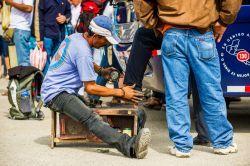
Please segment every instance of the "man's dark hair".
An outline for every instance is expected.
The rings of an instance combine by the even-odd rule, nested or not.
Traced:
[[[88,28],[87,32],[90,37],[94,35],[96,33],[93,32]]]

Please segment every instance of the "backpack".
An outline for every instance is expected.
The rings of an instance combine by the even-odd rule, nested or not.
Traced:
[[[9,110],[10,118],[19,120],[32,118],[40,120],[44,119],[44,114],[40,110],[41,106],[42,108],[43,103],[40,97],[40,91],[43,78],[43,76],[42,72],[38,69],[32,66],[19,66],[9,69],[9,73],[8,94],[8,99],[11,106]],[[35,101],[38,103],[36,107],[35,105]]]
[[[108,1],[109,0],[89,0],[82,2],[82,6],[79,17],[78,18],[75,31],[79,32],[80,33],[86,32],[89,26],[91,20],[99,14],[102,14],[103,11]]]

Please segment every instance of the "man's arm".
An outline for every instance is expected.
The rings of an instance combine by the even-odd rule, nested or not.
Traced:
[[[142,100],[143,94],[142,92],[137,91],[133,89],[133,86],[127,86],[123,88],[119,89],[108,88],[104,86],[97,85],[95,82],[96,81],[86,81],[84,82],[85,90],[86,92],[91,95],[96,95],[106,97],[113,96],[120,97],[125,99],[130,100],[137,103],[138,102]]]
[[[219,19],[214,25],[214,35],[217,42],[220,42],[222,38],[225,31],[226,31],[227,27],[228,24],[232,24],[235,20],[237,16],[238,11],[240,10],[240,5],[241,7],[242,0],[220,0],[221,4],[219,4],[220,6]]]
[[[67,0],[66,2],[66,8],[65,15],[67,24],[70,20],[71,18],[71,9],[70,4]]]
[[[159,23],[159,19],[156,13],[158,13],[154,10],[157,10],[157,3],[156,1],[148,0],[135,0],[133,1],[134,3],[135,11],[138,19],[144,24],[145,28],[147,28],[154,29]]]
[[[103,68],[99,66],[94,62],[93,61],[94,67],[95,73],[96,73],[101,76],[105,78],[106,79],[110,79],[110,74],[111,72],[117,70],[113,67]]]
[[[229,25],[227,24],[232,24],[235,20],[237,16],[237,14],[240,9],[241,3],[242,5],[242,0],[221,0],[219,16],[219,22],[222,24]]]
[[[59,13],[57,17],[56,18],[57,23],[62,24],[68,23],[70,21],[71,17],[71,10],[70,5],[68,1],[64,2],[66,3],[66,8],[64,13]]]
[[[13,7],[17,8],[17,9],[27,13],[31,13],[33,9],[33,7],[29,5],[27,5],[23,3],[22,4],[14,2],[13,0],[5,0],[7,4],[11,5]]]

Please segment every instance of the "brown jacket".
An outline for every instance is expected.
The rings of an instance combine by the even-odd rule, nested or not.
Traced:
[[[143,23],[146,28],[156,29],[160,30],[165,23],[177,26],[189,27],[193,27],[201,29],[206,29],[218,20],[225,24],[231,24],[235,21],[236,17],[241,5],[242,0],[134,0],[134,4],[136,13],[139,20]]]

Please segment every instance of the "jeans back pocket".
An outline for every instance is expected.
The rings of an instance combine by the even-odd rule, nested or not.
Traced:
[[[216,54],[215,53],[216,49],[215,42],[213,38],[214,37],[209,37],[207,38],[197,38],[196,41],[197,46],[199,55],[198,55],[200,60],[204,60],[204,61],[213,59],[214,58]]]
[[[167,34],[167,31],[163,39],[162,48],[161,46],[162,55],[171,56],[171,55],[175,55],[176,53],[177,42],[178,36],[173,34]]]

